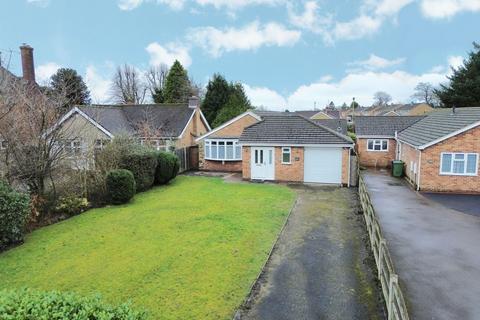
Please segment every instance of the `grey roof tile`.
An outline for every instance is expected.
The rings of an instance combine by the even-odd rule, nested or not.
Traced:
[[[291,144],[339,144],[352,143],[350,138],[324,126],[315,123],[309,120],[304,117],[294,113],[280,113],[263,116],[263,120],[250,126],[245,128],[240,138],[241,143]]]
[[[423,116],[357,116],[354,118],[355,124],[355,132],[357,136],[395,136],[395,132],[399,132],[410,126],[425,117]]]
[[[480,107],[470,107],[468,108],[457,108],[454,114],[450,108],[446,109],[440,109],[436,110],[411,126],[402,131],[398,135],[399,139],[414,146],[421,146],[427,144],[463,128],[480,121]]]

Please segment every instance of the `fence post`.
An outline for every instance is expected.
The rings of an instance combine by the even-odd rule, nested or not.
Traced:
[[[387,308],[388,314],[388,320],[390,320],[394,319],[394,312],[393,308],[394,298],[394,288],[396,288],[398,284],[398,276],[395,274],[391,274],[390,277],[389,288],[389,292]]]
[[[381,238],[379,245],[378,258],[379,256],[378,264],[377,266],[378,270],[379,278],[381,278],[383,273],[383,264],[384,252],[384,248],[386,245],[386,240],[382,239]]]

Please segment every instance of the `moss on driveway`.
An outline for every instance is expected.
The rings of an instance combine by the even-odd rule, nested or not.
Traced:
[[[0,288],[30,287],[39,289],[73,291],[86,295],[100,293],[107,301],[116,303],[131,300],[135,306],[147,309],[153,319],[229,319],[243,300],[260,269],[294,201],[295,193],[286,187],[276,185],[242,184],[225,183],[218,178],[192,177],[180,176],[169,186],[156,188],[136,196],[131,204],[92,210],[66,221],[38,230],[27,236],[25,244],[0,255]]]

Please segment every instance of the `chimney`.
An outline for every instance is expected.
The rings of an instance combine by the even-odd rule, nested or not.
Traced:
[[[23,78],[25,80],[34,83],[35,81],[34,59],[33,58],[33,48],[25,43],[20,46],[22,64]]]
[[[456,107],[454,104],[452,107],[452,114],[455,114],[456,112]]]
[[[199,98],[195,96],[191,96],[188,100],[188,107],[194,109],[198,108],[199,106]]]

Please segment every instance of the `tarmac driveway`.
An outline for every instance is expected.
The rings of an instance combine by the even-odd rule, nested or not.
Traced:
[[[429,193],[421,193],[426,197],[448,208],[453,209],[462,213],[468,214],[480,217],[480,195],[460,194],[451,194]]]
[[[319,319],[384,319],[383,304],[374,275],[373,259],[366,245],[368,241],[362,215],[358,215],[358,200],[354,189],[312,186],[295,186],[298,193],[297,203],[265,269],[254,289],[247,304],[237,314],[237,319],[285,320],[290,319],[300,320]]]
[[[453,319],[472,320],[480,318],[480,218],[451,209],[436,202],[411,189],[404,180],[397,179],[385,174],[369,171],[364,174],[366,184],[368,189],[384,235],[387,241],[401,284],[405,289],[405,293],[412,319]]]

